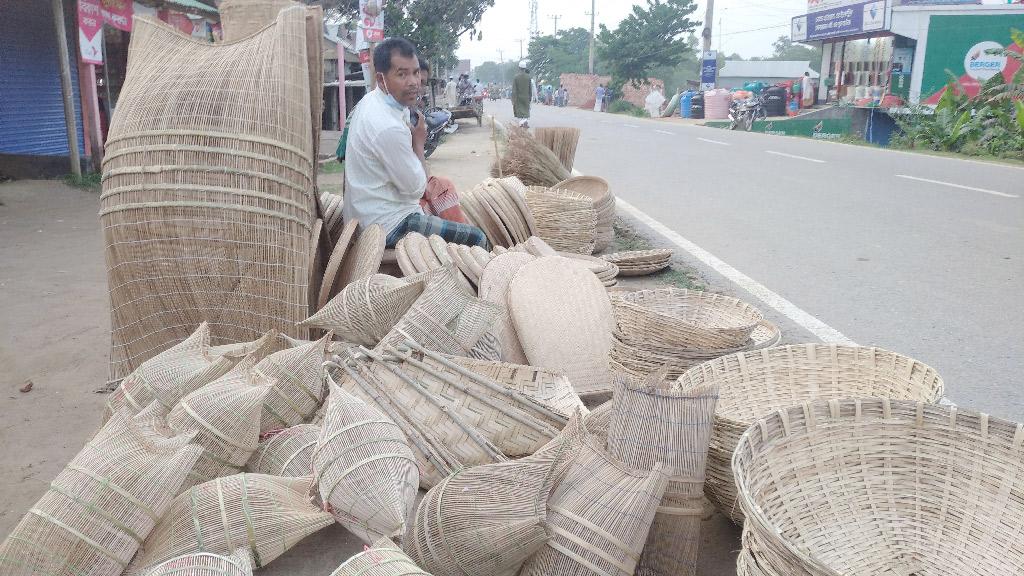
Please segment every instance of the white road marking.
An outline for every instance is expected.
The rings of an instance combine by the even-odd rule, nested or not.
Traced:
[[[785,157],[818,163],[824,163],[827,161],[807,157],[790,154],[776,151],[767,150],[766,153]]]
[[[632,124],[623,124],[624,127],[637,128],[641,127],[640,126]]]
[[[969,186],[953,183],[929,179],[906,175],[897,174],[896,177],[923,182],[947,186],[966,190],[975,191],[1008,198],[1019,198],[1019,196],[1011,194],[995,191]]]
[[[656,129],[654,131],[658,133],[669,135],[675,135],[675,133],[668,131]]]
[[[696,139],[706,142],[714,144],[726,146],[730,146],[731,144],[730,143],[721,141],[699,137]]]
[[[835,329],[726,263],[669,228],[619,197],[616,197],[617,206],[658,233],[681,249],[687,252],[714,270],[808,331],[824,342],[847,345],[856,345],[853,341]]]

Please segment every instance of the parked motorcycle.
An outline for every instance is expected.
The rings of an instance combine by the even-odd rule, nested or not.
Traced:
[[[458,124],[452,117],[452,113],[447,110],[439,108],[434,108],[427,111],[424,115],[427,131],[427,138],[424,147],[424,151],[425,157],[429,157],[440,144],[444,135],[454,133],[458,128]]]
[[[742,126],[747,131],[751,131],[754,121],[759,119],[763,120],[767,119],[767,111],[763,94],[757,94],[752,97],[744,100],[737,101],[733,101],[730,106],[728,117],[730,121],[730,130],[735,130],[738,126]]]

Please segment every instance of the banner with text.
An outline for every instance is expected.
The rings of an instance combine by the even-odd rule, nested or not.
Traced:
[[[109,24],[121,30],[128,31],[132,31],[132,20],[134,12],[134,7],[133,0],[99,0],[104,23]]]
[[[825,39],[864,34],[888,29],[887,6],[886,0],[875,0],[816,12],[793,18],[792,22],[791,39],[796,42]]]
[[[717,51],[713,50],[709,50],[703,53],[701,71],[701,90],[706,91],[714,89],[716,84],[717,68]]]
[[[362,31],[362,35],[367,42],[381,42],[384,38],[384,23],[383,0],[360,0],[360,18],[359,27]]]
[[[102,65],[103,61],[102,45],[103,37],[102,33],[103,21],[100,0],[78,0],[78,30],[81,61],[87,64]]]

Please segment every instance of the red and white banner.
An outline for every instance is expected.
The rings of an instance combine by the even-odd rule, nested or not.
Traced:
[[[362,31],[362,35],[366,42],[381,42],[384,38],[384,23],[383,0],[360,0],[360,18],[359,27]]]
[[[103,37],[102,33],[103,21],[102,11],[99,0],[78,0],[78,20],[80,53],[82,62],[87,64],[102,65],[103,61],[102,45]]]
[[[132,31],[132,21],[134,10],[133,0],[99,0],[104,23],[109,24],[121,30],[128,31]]]

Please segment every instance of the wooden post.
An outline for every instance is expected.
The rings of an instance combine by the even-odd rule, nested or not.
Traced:
[[[339,94],[338,98],[339,104],[339,124],[338,131],[344,131],[346,124],[347,108],[345,86],[346,67],[345,58],[345,49],[340,36],[338,36],[338,41],[336,45],[337,54],[338,70],[337,74],[339,87]]]
[[[61,81],[65,120],[72,175],[81,177],[80,153],[78,148],[76,124],[75,120],[68,45],[62,0],[53,0],[51,1],[58,46],[58,52],[61,75]]]
[[[377,88],[376,77],[376,73],[375,69],[373,55],[377,43],[373,42],[368,43],[369,59],[368,65],[370,73],[370,85],[367,91],[371,91]]]
[[[96,65],[79,63],[79,86],[82,97],[83,126],[86,137],[86,147],[90,152],[93,164],[98,170],[102,164],[103,146],[102,129],[99,110],[98,97],[98,92],[96,84]]]

